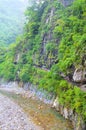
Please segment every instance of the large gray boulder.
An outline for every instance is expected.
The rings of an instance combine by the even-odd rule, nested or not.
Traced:
[[[81,68],[77,68],[74,73],[73,78],[74,81],[77,82],[85,82],[86,80],[86,68],[80,67]]]

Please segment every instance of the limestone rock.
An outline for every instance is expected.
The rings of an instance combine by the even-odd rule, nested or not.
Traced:
[[[53,103],[53,106],[51,107],[53,107],[58,111],[59,111],[60,114],[66,119],[70,120],[72,122],[74,129],[75,130],[86,130],[86,125],[81,116],[74,112],[71,108],[67,108],[63,106],[59,103],[59,101],[58,96]]]
[[[76,82],[82,82],[86,81],[86,72],[85,68],[79,68],[77,69],[76,69],[73,76],[73,80]]]
[[[74,130],[86,130],[86,125],[81,116],[77,114],[76,113],[73,120],[72,120],[74,128]]]
[[[59,110],[59,104],[58,97],[57,97],[54,102],[53,104],[53,108],[54,106],[58,112]]]
[[[68,112],[70,121],[71,120],[75,119],[74,118],[74,114],[72,109],[69,109]]]
[[[68,119],[69,114],[67,108],[64,108],[63,113],[63,117],[64,115],[65,119]]]

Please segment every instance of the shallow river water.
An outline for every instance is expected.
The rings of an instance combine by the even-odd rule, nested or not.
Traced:
[[[52,108],[48,105],[44,104],[43,102],[36,99],[28,98],[24,97],[20,94],[16,94],[11,92],[8,92],[0,90],[0,94],[1,93],[6,96],[10,98],[12,100],[20,105],[20,107],[22,107],[24,111],[27,115],[27,116],[31,116],[31,117],[35,124],[39,125],[40,126],[45,130],[73,130],[71,123],[71,122],[68,121],[63,118],[56,110]]]

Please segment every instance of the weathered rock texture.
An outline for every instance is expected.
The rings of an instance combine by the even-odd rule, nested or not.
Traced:
[[[73,78],[74,81],[77,82],[85,82],[86,80],[86,69],[82,67],[78,68],[77,68],[74,73]]]
[[[58,98],[59,97],[57,97],[54,102],[53,104],[53,108],[54,106],[58,112],[59,111],[62,116],[66,119],[70,119],[68,120],[72,121],[73,127],[74,125],[74,130],[86,130],[86,125],[84,121],[83,121],[81,116],[74,112],[72,109],[64,107],[65,106],[60,105]]]

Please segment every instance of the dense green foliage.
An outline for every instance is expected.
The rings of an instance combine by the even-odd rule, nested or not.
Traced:
[[[15,1],[17,0],[0,0],[0,46],[4,45],[2,44],[6,44],[6,45],[14,42],[18,34],[21,34],[23,29],[24,19],[24,15],[25,5],[23,1],[19,0]]]
[[[1,48],[2,52],[0,54],[0,77],[5,79],[8,80],[16,80],[25,82],[29,82],[39,86],[40,89],[40,87],[56,95],[58,95],[60,102],[69,108],[70,107],[83,117],[84,120],[86,120],[86,104],[85,100],[86,96],[86,93],[82,92],[79,88],[75,86],[75,87],[70,83],[69,83],[60,76],[60,73],[64,73],[67,76],[72,73],[74,72],[74,68],[76,68],[76,66],[80,66],[86,67],[86,8],[86,4],[85,0],[75,0],[70,6],[66,7],[65,7],[60,3],[56,0],[52,1],[53,0],[47,0],[44,2],[40,2],[38,5],[34,0],[34,4],[27,9],[26,14],[27,19],[25,27],[25,31],[22,37],[18,38],[15,45],[10,46],[10,48],[6,51]]]
[[[59,25],[55,27],[55,31],[56,31],[62,35],[62,38],[60,42],[59,51],[59,64],[61,71],[67,72],[67,68],[68,70],[71,66],[75,66],[80,65],[84,66],[85,62],[85,61],[83,62],[85,56],[86,52],[86,7],[85,9],[86,4],[85,0],[76,0],[71,7],[68,7],[65,12],[62,18],[58,19],[57,22],[61,20],[61,21]],[[62,21],[63,24],[61,24]],[[66,16],[65,14],[66,12]]]

